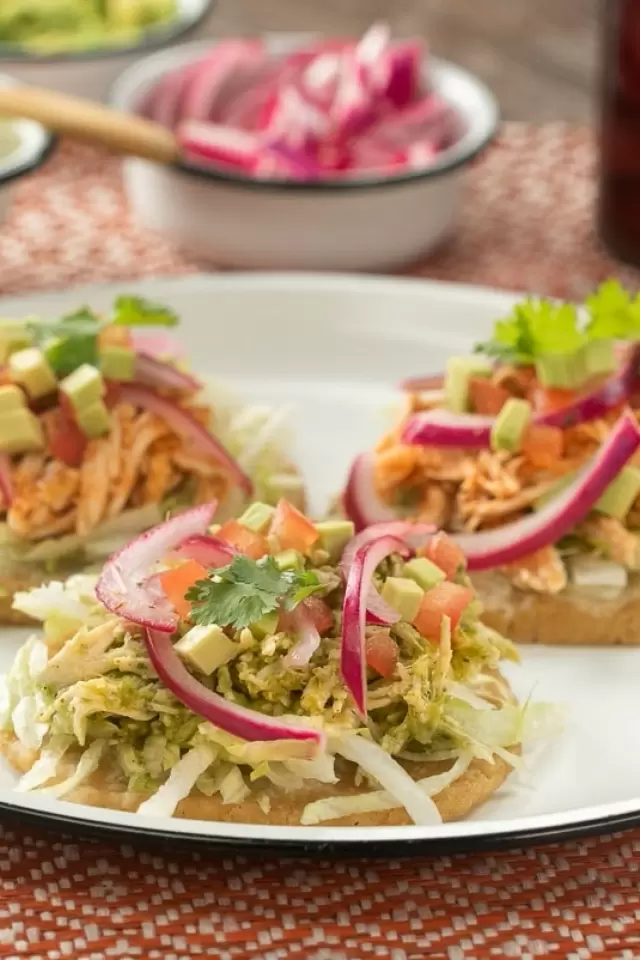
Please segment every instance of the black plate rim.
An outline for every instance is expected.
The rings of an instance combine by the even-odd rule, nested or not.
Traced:
[[[519,829],[507,832],[488,830],[482,833],[428,838],[400,837],[372,840],[370,834],[361,840],[339,840],[313,841],[291,838],[280,839],[213,835],[206,833],[184,833],[167,829],[138,830],[134,824],[101,823],[95,819],[15,805],[0,799],[0,823],[32,826],[52,832],[105,841],[150,845],[166,845],[187,850],[247,854],[305,857],[361,858],[435,856],[506,850],[521,847],[564,842],[597,835],[605,835],[640,827],[640,808],[616,814],[577,821],[573,823]]]

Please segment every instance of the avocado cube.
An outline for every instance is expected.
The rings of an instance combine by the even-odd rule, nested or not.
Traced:
[[[575,389],[581,386],[590,376],[587,367],[585,350],[581,349],[569,354],[559,353],[546,353],[536,359],[536,374],[543,387],[566,389]]]
[[[196,626],[192,628],[175,644],[174,649],[185,662],[208,676],[224,664],[236,656],[239,650],[239,645],[228,638],[222,629],[216,625]]]
[[[469,410],[469,379],[473,376],[479,376],[490,377],[493,371],[490,363],[483,358],[475,356],[452,356],[447,362],[444,387],[445,406],[453,412],[461,413]]]
[[[3,319],[0,322],[0,363],[6,363],[13,352],[23,349],[32,345],[33,341],[23,321]]]
[[[424,594],[423,590],[414,580],[400,577],[389,577],[385,582],[381,591],[382,598],[401,616],[402,620],[411,623],[418,613]]]
[[[640,469],[632,466],[625,466],[600,497],[594,508],[597,511],[623,521],[640,492]]]
[[[444,571],[429,559],[420,557],[412,559],[405,564],[403,573],[407,577],[416,582],[424,591],[428,591],[446,578]]]
[[[304,567],[304,560],[301,554],[296,549],[289,549],[279,553],[274,556],[274,562],[280,571],[288,570],[301,569]]]
[[[66,395],[76,411],[80,413],[95,404],[100,402],[104,394],[105,386],[103,377],[97,368],[89,364],[83,364],[62,380],[60,384],[60,390]]]
[[[93,438],[101,436],[109,432],[111,424],[109,413],[105,405],[101,399],[84,408],[76,411],[77,420],[80,427],[87,437]]]
[[[616,369],[617,363],[613,341],[606,339],[590,340],[583,348],[584,360],[587,374],[589,378],[610,374]]]
[[[243,526],[257,533],[264,533],[269,527],[275,513],[275,508],[267,504],[260,502],[252,503],[237,521]]]
[[[277,504],[279,500],[283,498],[298,509],[304,512],[305,508],[305,487],[302,479],[296,474],[291,473],[289,474],[275,474],[270,477],[266,484],[266,490],[269,501]]]
[[[41,450],[44,446],[44,434],[39,420],[27,409],[17,409],[0,415],[0,451],[9,454],[18,454]]]
[[[341,520],[329,520],[316,523],[315,526],[320,538],[320,545],[329,555],[331,560],[335,562],[339,560],[347,544],[355,536],[355,529],[354,525],[351,521]]]
[[[112,380],[124,382],[133,380],[135,373],[135,365],[136,359],[134,351],[124,346],[111,345],[103,347],[100,351],[100,368],[104,377]]]
[[[491,447],[494,451],[505,450],[512,452],[516,452],[520,449],[524,433],[529,424],[532,414],[532,406],[528,401],[517,398],[509,398],[494,421],[491,431]]]
[[[44,354],[38,348],[30,347],[11,354],[8,361],[9,370],[14,380],[24,386],[30,396],[36,399],[53,392],[57,389],[57,380]]]
[[[0,415],[17,410],[26,409],[26,400],[24,392],[19,387],[12,385],[0,387]]]
[[[270,636],[274,635],[277,631],[279,616],[279,611],[274,611],[264,615],[260,620],[253,623],[250,626],[251,631],[257,640],[263,640]]]

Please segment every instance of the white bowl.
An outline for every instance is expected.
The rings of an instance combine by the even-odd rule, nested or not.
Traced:
[[[50,156],[55,146],[56,141],[53,135],[38,123],[28,120],[5,121],[11,129],[16,139],[15,147],[0,159],[0,222],[4,221],[9,211],[15,186],[19,178],[39,168]],[[9,76],[0,73],[0,86],[13,85],[16,81]]]
[[[461,114],[466,132],[456,144],[442,153],[430,170],[389,177],[301,183],[286,181],[267,181],[196,168],[162,166],[134,158],[124,159],[125,186],[134,217],[143,226],[165,234],[185,250],[217,265],[248,268],[332,270],[383,270],[411,262],[438,244],[452,231],[458,210],[463,176],[470,162],[493,139],[498,123],[498,108],[492,93],[470,73],[444,61],[430,60],[430,75],[435,88]],[[150,88],[166,72],[194,60],[213,45],[209,43],[183,47],[153,55],[126,71],[115,84],[110,99],[117,108],[133,111]],[[276,55],[295,48],[303,42],[299,36],[272,35],[265,38],[268,48]]]
[[[105,100],[113,83],[121,73],[144,56],[154,51],[174,45],[187,37],[192,38],[206,31],[207,23],[214,5],[214,0],[178,0],[178,17],[170,23],[150,30],[134,44],[113,45],[96,49],[72,51],[47,55],[40,55],[21,50],[9,45],[0,45],[0,69],[21,82],[97,100]]]

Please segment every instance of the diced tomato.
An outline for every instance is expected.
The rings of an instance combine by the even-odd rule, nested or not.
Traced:
[[[531,424],[525,432],[522,443],[522,453],[535,468],[546,469],[553,467],[562,457],[564,446],[564,437],[563,432],[559,427]]]
[[[377,672],[381,677],[390,678],[394,674],[398,659],[398,646],[387,630],[376,631],[366,638],[366,659],[367,665]]]
[[[182,564],[159,574],[158,579],[169,600],[173,605],[179,617],[183,618],[189,615],[191,603],[185,599],[185,595],[191,586],[199,580],[207,579],[207,570],[201,565],[192,559]]]
[[[227,521],[217,533],[218,537],[233,546],[241,553],[255,560],[259,559],[269,553],[269,547],[266,538],[259,533],[252,531],[233,519]]]
[[[309,616],[315,627],[321,635],[328,632],[334,626],[334,614],[330,607],[319,597],[311,596],[302,601],[302,605]],[[295,633],[297,625],[292,611],[281,611],[278,623],[278,630],[290,633]]]
[[[533,400],[535,408],[538,412],[544,413],[551,412],[561,409],[569,405],[574,401],[576,396],[575,391],[558,388],[547,388],[538,386],[535,390],[533,396]]]
[[[41,418],[44,428],[47,441],[47,448],[50,455],[70,467],[79,467],[83,460],[88,440],[75,421],[59,408],[47,412]]]
[[[479,377],[469,377],[468,384],[470,401],[474,412],[481,415],[496,416],[500,411],[511,395],[505,387],[493,383],[489,378]]]
[[[290,503],[284,499],[280,499],[272,523],[270,532],[277,538],[281,550],[294,549],[305,555],[318,539],[318,533],[314,524]]]
[[[473,591],[469,588],[457,585],[448,581],[443,581],[426,592],[417,615],[413,620],[413,624],[424,637],[436,642],[440,641],[442,620],[446,616],[450,618],[452,632],[457,627],[464,611],[473,598]]]
[[[434,563],[451,579],[456,575],[460,567],[466,568],[466,559],[463,552],[453,539],[443,532],[439,532],[418,552]]]

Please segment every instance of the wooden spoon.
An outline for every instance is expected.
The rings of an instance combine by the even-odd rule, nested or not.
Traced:
[[[114,110],[98,103],[41,88],[17,85],[13,86],[0,86],[0,115],[31,119],[60,134],[108,148],[119,153],[137,156],[164,164],[175,164],[180,158],[178,145],[172,132],[159,124],[134,115]]]

